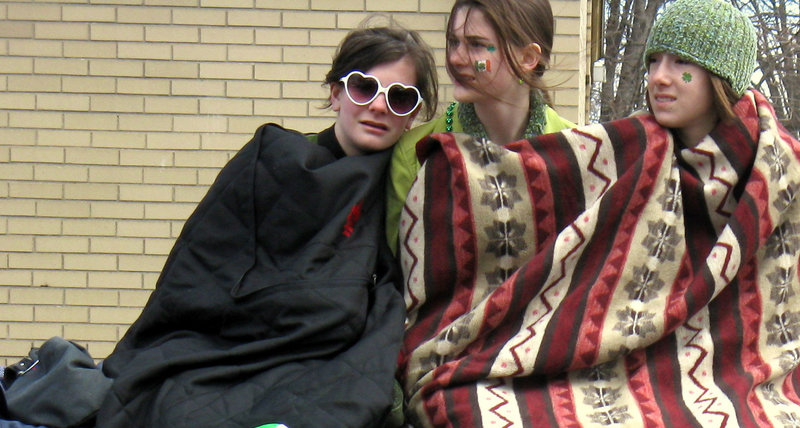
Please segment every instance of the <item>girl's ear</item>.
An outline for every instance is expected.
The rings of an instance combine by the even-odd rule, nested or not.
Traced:
[[[542,50],[540,45],[534,42],[520,49],[518,53],[519,57],[519,63],[522,68],[527,72],[532,72],[537,66],[539,62],[541,55]]]
[[[341,85],[335,84],[336,83],[330,85],[330,97],[329,99],[331,106],[332,111],[337,112],[341,109],[340,97],[342,94],[342,89]]]

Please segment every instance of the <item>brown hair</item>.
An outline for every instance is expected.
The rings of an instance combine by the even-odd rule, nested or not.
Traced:
[[[334,56],[331,67],[324,80],[325,84],[340,84],[340,79],[351,71],[356,70],[365,72],[378,65],[399,60],[407,56],[414,64],[417,80],[415,84],[423,99],[423,111],[421,117],[424,121],[431,120],[435,115],[438,102],[438,81],[433,54],[430,48],[416,31],[406,29],[393,22],[386,26],[367,27],[363,25],[347,34],[338,47]],[[331,106],[329,101],[324,107]]]
[[[717,114],[721,121],[730,121],[736,118],[736,116],[733,110],[733,105],[741,98],[734,91],[730,83],[726,80],[714,74],[709,72],[712,89],[713,106]]]
[[[543,74],[549,65],[554,36],[554,20],[549,0],[456,0],[451,10],[447,25],[447,36],[449,41],[453,33],[453,17],[461,8],[468,8],[466,20],[468,21],[470,11],[476,9],[483,12],[498,38],[502,55],[508,62],[514,75],[525,82],[532,88],[540,90],[548,102],[550,101],[546,86],[542,79]],[[541,49],[538,66],[530,73],[525,73],[512,51],[512,47],[523,48],[532,43],[537,43]],[[449,62],[450,44],[447,43],[447,67],[450,72],[451,76],[457,76]]]

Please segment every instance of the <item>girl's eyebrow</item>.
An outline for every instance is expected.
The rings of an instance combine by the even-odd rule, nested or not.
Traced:
[[[487,38],[482,36],[476,35],[465,35],[465,37],[464,37],[467,41],[474,42],[478,42],[489,43],[490,39]]]

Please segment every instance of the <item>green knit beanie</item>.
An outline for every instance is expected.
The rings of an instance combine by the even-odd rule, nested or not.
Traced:
[[[662,15],[657,19],[648,37],[644,54],[645,68],[651,54],[661,52],[670,53],[697,64],[728,81],[735,92],[741,96],[750,85],[755,66],[757,43],[756,31],[749,18],[726,1],[718,0],[677,0],[666,8]]]

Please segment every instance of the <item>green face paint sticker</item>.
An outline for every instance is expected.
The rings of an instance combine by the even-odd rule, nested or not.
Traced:
[[[684,72],[682,76],[682,80],[687,83],[691,82],[692,80],[692,75],[688,72]]]
[[[493,45],[489,45],[488,47],[487,45],[487,49],[489,52],[493,52],[496,51],[496,47]]]

